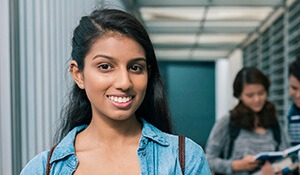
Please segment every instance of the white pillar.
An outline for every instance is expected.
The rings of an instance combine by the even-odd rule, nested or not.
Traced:
[[[224,114],[228,113],[229,106],[228,99],[229,94],[228,83],[228,75],[229,71],[228,60],[226,59],[220,59],[216,61],[216,120],[217,120],[223,116],[224,116]]]
[[[11,90],[10,71],[10,40],[9,35],[10,37],[9,8],[9,0],[1,0],[0,3],[0,39],[0,85],[0,143],[0,174],[8,174],[6,175],[12,174],[12,144],[11,123],[11,93],[10,88]]]
[[[233,97],[233,82],[235,78],[237,73],[243,66],[243,57],[242,50],[240,49],[236,49],[229,57],[228,59],[229,63],[229,83],[228,81],[229,89],[229,97],[228,101],[229,107],[230,109],[234,107],[237,103],[238,101],[237,99]]]

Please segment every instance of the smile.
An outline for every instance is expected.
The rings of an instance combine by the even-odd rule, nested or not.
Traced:
[[[108,96],[109,99],[115,102],[120,103],[125,103],[133,99],[133,96],[125,97],[112,96]]]

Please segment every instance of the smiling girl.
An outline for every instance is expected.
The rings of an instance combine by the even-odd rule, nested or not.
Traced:
[[[276,116],[275,107],[272,103],[267,100],[267,94],[269,89],[270,83],[267,77],[262,72],[255,68],[251,67],[245,67],[238,72],[233,83],[233,94],[239,101],[237,105],[230,111],[230,114],[226,115],[215,124],[210,134],[206,148],[206,153],[209,164],[212,170],[217,173],[236,175],[247,175],[260,170],[261,167],[268,172],[265,174],[274,174],[270,164],[261,164],[262,162],[254,160],[254,155],[262,152],[277,151],[286,149],[288,147],[288,143],[284,133],[283,133],[279,126],[278,120]]]
[[[181,174],[185,173],[191,175],[196,174],[209,175],[210,171],[202,148],[190,139],[185,139],[185,166],[181,168],[179,158],[178,136],[172,135],[171,124],[165,95],[153,47],[148,35],[142,25],[132,16],[123,11],[105,9],[107,10],[95,10],[91,15],[82,17],[79,25],[74,32],[72,42],[72,59],[70,63],[70,72],[75,83],[70,94],[69,104],[63,109],[62,122],[61,128],[58,133],[57,145],[52,149],[39,154],[28,163],[21,173],[30,175],[46,173],[64,175],[97,175],[101,174],[110,175],[150,175],[158,174],[162,175]]]

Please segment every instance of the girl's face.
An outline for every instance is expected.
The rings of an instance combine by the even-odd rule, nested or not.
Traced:
[[[267,95],[267,93],[263,85],[259,84],[245,84],[242,92],[239,99],[248,107],[255,112],[260,112],[264,106],[266,101]]]
[[[85,58],[83,72],[78,71],[77,76],[79,77],[76,82],[80,88],[85,89],[88,98],[91,104],[93,117],[98,117],[113,120],[117,120],[119,121],[128,119],[135,116],[135,112],[141,104],[144,98],[146,91],[148,79],[148,75],[145,52],[142,46],[134,40],[126,36],[116,33],[112,34],[106,35],[96,41]]]
[[[295,105],[300,108],[300,82],[295,76],[291,75],[289,79],[290,84],[289,89],[289,93]]]

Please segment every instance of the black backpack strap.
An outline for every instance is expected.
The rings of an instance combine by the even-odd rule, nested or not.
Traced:
[[[179,156],[179,160],[182,172],[183,175],[184,175],[185,167],[185,136],[181,135],[178,136],[178,140],[179,152],[178,150]]]
[[[226,157],[227,159],[231,157],[234,144],[235,141],[239,134],[240,130],[240,128],[235,126],[230,123],[229,126],[229,134],[230,138],[228,151],[227,153],[227,157]]]
[[[278,121],[276,121],[276,124],[270,129],[272,130],[274,139],[277,143],[276,147],[276,151],[280,150],[279,149],[279,145],[281,144],[281,133],[280,126]]]

